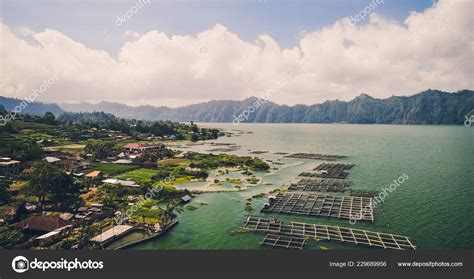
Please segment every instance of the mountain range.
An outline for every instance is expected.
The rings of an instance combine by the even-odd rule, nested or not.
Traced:
[[[260,103],[257,108],[256,103],[259,99],[252,97],[241,101],[225,100],[217,100],[175,108],[148,106],[150,105],[134,107],[114,102],[64,104],[30,104],[25,112],[36,114],[51,111],[56,114],[60,114],[64,111],[71,112],[88,112],[101,111],[113,114],[118,117],[151,120],[191,121],[204,122],[238,122],[261,123],[346,123],[369,124],[463,124],[465,116],[474,112],[474,90],[464,90],[452,93],[435,90],[427,90],[411,96],[394,96],[384,99],[374,98],[366,94],[362,94],[350,101],[341,101],[337,100],[311,105],[297,105],[291,106],[281,105],[271,102]],[[12,109],[11,103],[15,103],[15,99],[0,97],[0,104],[8,110]]]

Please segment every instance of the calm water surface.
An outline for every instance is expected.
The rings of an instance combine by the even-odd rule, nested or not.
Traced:
[[[376,210],[376,224],[358,222],[354,227],[409,236],[418,249],[474,249],[474,129],[461,126],[427,126],[308,124],[241,124],[237,127],[230,124],[205,123],[201,126],[223,128],[229,130],[236,129],[252,132],[233,137],[222,137],[215,142],[237,143],[242,149],[231,153],[241,155],[248,155],[249,150],[268,150],[267,154],[251,155],[271,160],[279,160],[285,165],[274,165],[279,169],[271,173],[257,174],[262,180],[260,184],[240,192],[224,193],[208,193],[200,195],[191,202],[199,208],[193,211],[185,210],[179,217],[180,223],[163,237],[141,245],[137,249],[264,249],[258,244],[263,238],[263,234],[238,232],[249,213],[244,210],[246,199],[260,193],[265,193],[295,179],[301,171],[309,171],[321,162],[283,158],[273,152],[302,152],[349,155],[341,161],[355,164],[348,177],[353,183],[353,188],[379,191],[403,174],[408,175],[408,179],[386,198],[381,207]],[[348,221],[323,218],[296,217],[291,216],[277,216],[283,219],[344,226],[351,226]],[[312,242],[309,248],[352,249],[368,249],[332,242]],[[252,215],[261,215],[259,211],[266,198],[252,200]],[[196,146],[197,150],[208,150],[210,146]],[[200,205],[204,201],[209,205]]]

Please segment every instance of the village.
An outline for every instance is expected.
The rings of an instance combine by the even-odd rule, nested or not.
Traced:
[[[189,124],[184,123],[127,121],[97,113],[56,117],[49,114],[40,117],[26,116],[11,122],[0,130],[2,144],[0,151],[0,247],[11,249],[113,249],[121,249],[158,237],[178,223],[177,217],[189,201],[201,192],[175,188],[173,184],[208,180],[209,170],[224,167],[233,167],[250,174],[254,171],[265,171],[270,167],[258,158],[222,154],[218,155],[184,152],[169,148],[165,144],[176,142],[191,144],[201,140],[215,139],[226,134],[221,130],[200,128],[193,123]],[[110,244],[128,234],[136,234],[141,236],[118,247]]]

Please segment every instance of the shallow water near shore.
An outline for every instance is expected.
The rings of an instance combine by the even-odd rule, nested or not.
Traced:
[[[375,224],[362,222],[352,225],[346,220],[285,215],[274,215],[281,219],[359,228],[408,236],[419,250],[454,249],[474,249],[474,243],[474,129],[461,126],[344,125],[340,124],[241,124],[237,126],[230,124],[202,123],[201,126],[222,128],[228,130],[236,129],[252,133],[242,133],[234,137],[223,137],[213,142],[234,143],[241,149],[228,153],[240,155],[250,155],[278,162],[274,165],[278,170],[257,175],[261,180],[258,184],[242,191],[199,194],[190,204],[197,206],[196,210],[184,210],[179,217],[179,224],[161,237],[133,248],[136,249],[268,249],[259,246],[264,234],[238,232],[248,215],[271,216],[259,212],[267,197],[252,199],[253,212],[244,211],[246,199],[261,193],[265,193],[295,179],[300,172],[310,170],[323,161],[284,158],[274,152],[300,152],[345,155],[350,157],[338,161],[356,164],[347,178],[353,182],[353,189],[366,189],[380,192],[405,173],[409,177],[384,198],[384,202],[376,209]],[[358,246],[333,242],[311,241],[307,248],[352,249],[369,249]],[[249,150],[262,150],[270,152],[262,154],[249,154]],[[203,151],[210,146],[193,146],[191,150]]]

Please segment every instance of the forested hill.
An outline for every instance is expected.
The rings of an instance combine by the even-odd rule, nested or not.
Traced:
[[[366,124],[370,123],[387,124],[462,124],[466,117],[474,108],[474,90],[465,90],[454,93],[443,92],[436,90],[428,90],[412,96],[395,96],[385,99],[377,99],[365,94],[361,95],[350,101],[327,101],[323,103],[308,106],[304,105],[286,106],[269,102],[248,115],[248,119],[241,122],[278,123],[337,123],[342,122]],[[252,97],[241,101],[212,101],[176,108],[146,106],[132,107],[117,103],[103,102],[96,104],[69,104],[60,106],[66,111],[79,112],[104,111],[120,117],[150,120],[194,121],[211,122],[231,122],[240,114],[250,107],[257,99]]]
[[[465,90],[453,93],[436,90],[428,90],[411,96],[394,96],[384,99],[377,99],[365,94],[361,95],[350,101],[327,101],[321,104],[288,106],[280,105],[270,102],[264,104],[248,115],[247,119],[243,119],[239,122],[278,123],[336,123],[379,124],[462,124],[466,116],[474,112],[474,90]],[[111,102],[68,104],[44,104],[38,103],[29,105],[26,112],[40,115],[47,111],[51,111],[56,114],[61,114],[65,111],[70,112],[106,112],[122,118],[132,119],[211,122],[230,122],[235,121],[235,117],[240,115],[257,101],[257,98],[253,97],[241,101],[217,100],[175,108],[147,106],[134,107],[118,103]],[[11,110],[19,100],[0,97],[0,102],[7,110]]]

